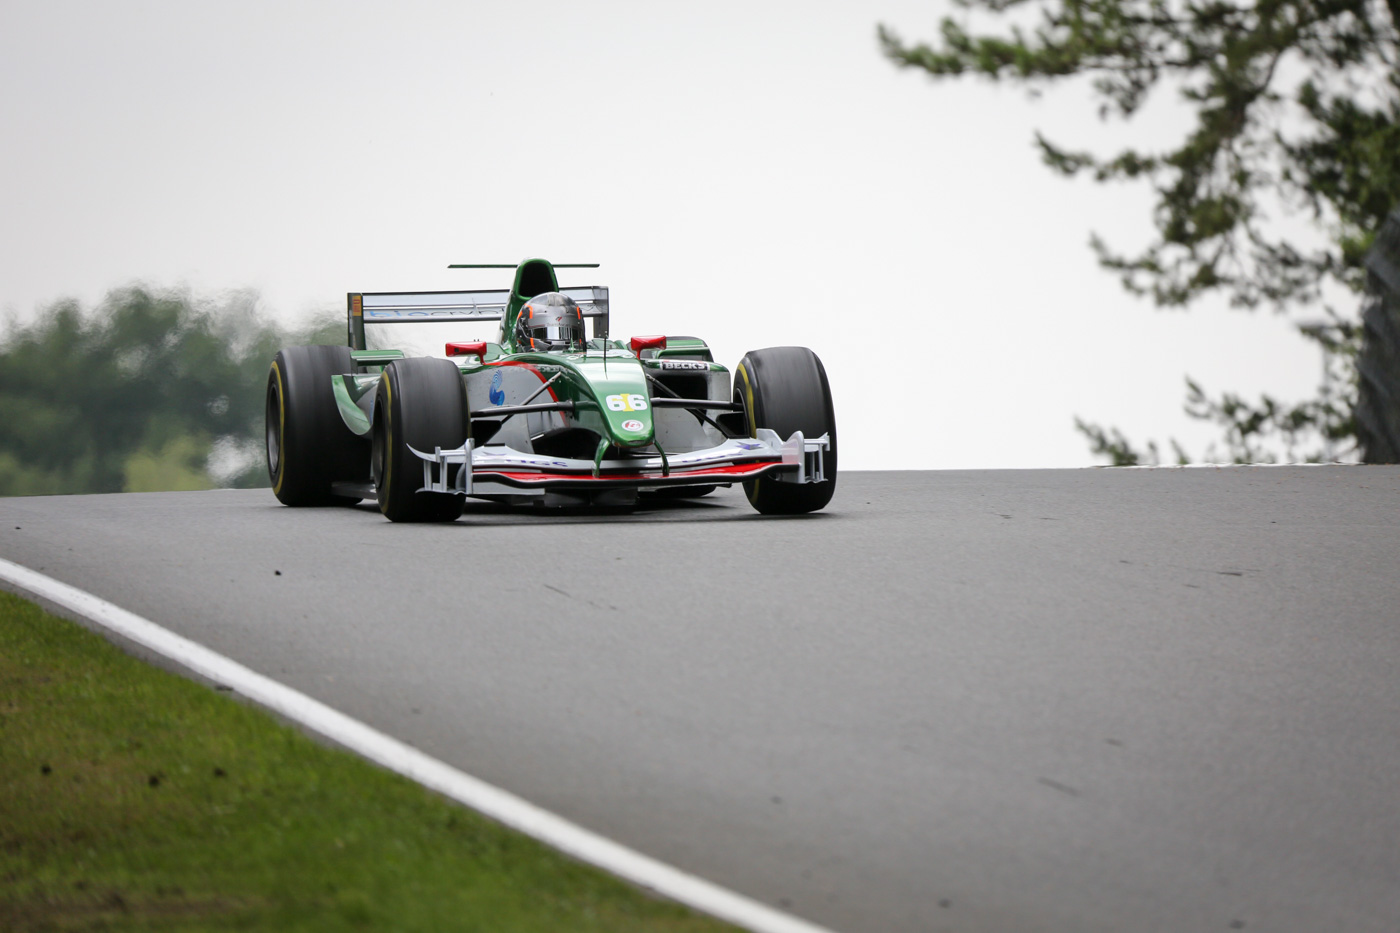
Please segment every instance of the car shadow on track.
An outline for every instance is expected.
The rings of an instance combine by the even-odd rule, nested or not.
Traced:
[[[820,512],[797,515],[763,515],[752,510],[745,501],[742,506],[720,501],[658,499],[645,501],[637,506],[621,508],[593,507],[554,508],[548,509],[481,501],[467,501],[461,517],[453,524],[468,527],[475,525],[506,526],[616,524],[635,524],[716,522],[817,521],[838,518],[839,514]],[[379,510],[375,502],[367,500],[351,508],[377,514]]]

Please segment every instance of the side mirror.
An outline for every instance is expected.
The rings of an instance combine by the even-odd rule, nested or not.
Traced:
[[[487,343],[483,341],[459,343],[450,342],[446,344],[446,356],[451,357],[475,355],[484,363],[484,357],[487,350]]]
[[[634,354],[640,358],[641,352],[648,349],[657,350],[666,348],[667,344],[667,340],[666,336],[635,336],[630,339],[630,347]]]

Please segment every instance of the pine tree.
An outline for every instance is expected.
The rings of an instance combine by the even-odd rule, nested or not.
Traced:
[[[1035,137],[1045,164],[1062,175],[1151,185],[1155,240],[1140,254],[1121,255],[1096,236],[1090,240],[1102,266],[1116,273],[1130,293],[1148,296],[1159,307],[1185,307],[1207,294],[1222,294],[1238,309],[1268,308],[1285,314],[1320,307],[1326,321],[1299,325],[1323,350],[1327,376],[1316,398],[1289,405],[1265,396],[1255,403],[1229,393],[1214,398],[1188,378],[1187,412],[1222,427],[1229,460],[1319,459],[1355,444],[1357,312],[1365,282],[1364,258],[1387,213],[1400,201],[1400,0],[1260,0],[1254,3],[1126,0],[954,0],[965,19],[1001,20],[1001,34],[975,35],[954,17],[943,18],[937,44],[908,44],[884,25],[878,29],[883,52],[894,62],[941,79],[968,75],[1019,84],[1033,91],[1077,78],[1089,80],[1102,119],[1133,120],[1155,92],[1175,93],[1194,113],[1194,126],[1175,148],[1096,155]],[[1076,421],[1095,451],[1118,465],[1159,460],[1156,444],[1137,450],[1120,431]],[[1307,243],[1287,238],[1278,220],[1292,213],[1306,218],[1318,235]]]

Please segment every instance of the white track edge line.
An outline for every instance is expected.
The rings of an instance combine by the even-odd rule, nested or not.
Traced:
[[[759,933],[829,933],[833,931],[778,910],[638,852],[446,764],[320,702],[137,615],[79,589],[12,562],[0,558],[0,577],[30,594],[57,605],[208,678],[374,762],[580,860],[715,917]]]

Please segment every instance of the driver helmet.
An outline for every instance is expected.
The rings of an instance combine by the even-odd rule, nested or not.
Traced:
[[[546,292],[529,299],[517,317],[514,330],[515,342],[521,350],[550,350],[581,349],[586,341],[582,310],[576,301],[558,292]]]

